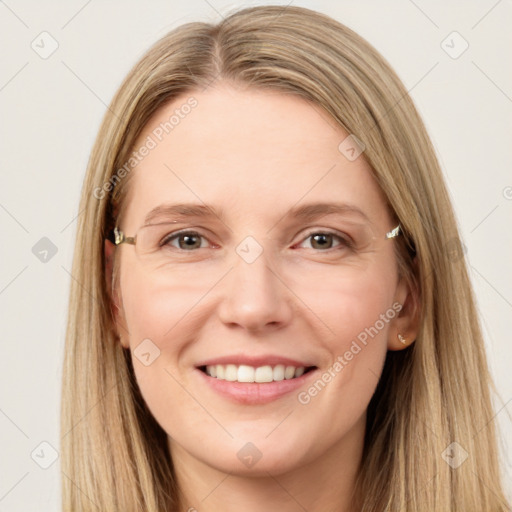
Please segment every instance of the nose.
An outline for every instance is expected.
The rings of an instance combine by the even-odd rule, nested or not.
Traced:
[[[218,314],[221,321],[231,327],[238,326],[252,332],[262,332],[279,329],[290,323],[292,316],[292,305],[293,293],[287,288],[278,272],[268,266],[264,251],[254,262],[248,263],[241,258],[237,258],[223,285],[222,298],[218,307]]]

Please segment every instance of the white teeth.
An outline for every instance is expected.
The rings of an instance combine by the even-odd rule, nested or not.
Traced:
[[[252,383],[255,379],[255,371],[253,367],[245,365],[240,365],[238,368],[238,379],[237,377],[238,382]]]
[[[225,380],[230,381],[236,381],[237,379],[237,366],[236,366],[232,364],[228,364],[225,368],[225,372],[224,376]]]
[[[245,383],[266,383],[276,381],[288,380],[299,377],[305,373],[305,367],[286,366],[279,364],[274,367],[267,365],[255,368],[247,365],[240,365],[238,366],[233,364],[223,365],[217,365],[206,366],[206,372],[209,376],[217,378],[221,380],[234,381]]]
[[[284,375],[285,369],[284,365],[278,365],[274,367],[273,372],[273,380],[275,381],[279,381],[284,380]]]
[[[291,379],[294,377],[295,373],[295,367],[291,366],[287,366],[285,369],[284,374],[284,378],[287,379]]]
[[[261,382],[259,383],[268,382],[272,382],[273,380],[273,372],[272,367],[267,365],[268,366],[264,366],[256,368],[255,373],[255,382]]]

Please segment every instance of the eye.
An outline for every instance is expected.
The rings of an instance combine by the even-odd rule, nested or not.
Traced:
[[[301,245],[308,241],[310,241],[309,247],[306,248],[318,249],[322,251],[338,247],[339,248],[349,248],[353,246],[348,236],[343,236],[339,234],[327,231],[315,231],[308,235]]]
[[[183,231],[178,233],[172,234],[168,236],[163,239],[160,245],[163,246],[171,246],[182,250],[189,251],[201,248],[208,247],[208,242],[206,238],[198,232],[192,231]],[[173,242],[177,242],[177,244]]]

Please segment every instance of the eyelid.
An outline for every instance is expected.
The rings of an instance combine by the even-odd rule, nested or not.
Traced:
[[[220,237],[207,227],[191,225],[179,227],[179,224],[184,224],[179,220],[174,221],[157,222],[147,225],[150,226],[165,226],[169,225],[169,229],[165,235],[162,240],[166,239],[183,234],[193,233],[209,240],[213,245],[218,245],[211,241]],[[226,234],[223,230],[219,236],[223,236]]]

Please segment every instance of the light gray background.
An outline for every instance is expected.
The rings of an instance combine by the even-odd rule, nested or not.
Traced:
[[[44,2],[8,0],[0,3],[1,71],[0,79],[1,143],[0,219],[1,231],[0,300],[1,315],[0,390],[0,511],[59,510],[60,471],[58,458],[47,470],[39,467],[52,461],[52,449],[45,442],[58,449],[60,381],[71,264],[80,189],[93,140],[106,107],[130,67],[155,40],[182,23],[199,20],[217,21],[234,7],[260,4],[265,2],[227,2],[222,0],[156,1],[92,1]],[[511,165],[512,71],[512,2],[504,0],[460,1],[296,1],[292,4],[309,7],[333,16],[369,40],[389,61],[408,88],[425,121],[443,167],[460,224],[481,314],[489,360],[501,400],[496,403],[497,416],[502,429],[501,454],[508,481],[512,480],[512,426],[509,415],[512,408],[512,344],[510,336],[512,309],[511,249],[512,179]],[[43,236],[51,240],[58,252],[43,263],[31,250]],[[58,42],[57,50],[44,60],[31,46],[43,54],[51,49],[52,38]],[[457,31],[470,47],[456,59],[465,42],[451,32]],[[39,35],[46,30],[52,37]]]

